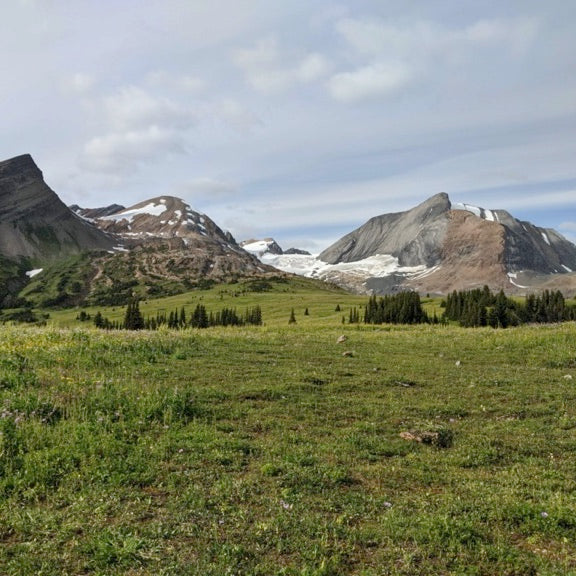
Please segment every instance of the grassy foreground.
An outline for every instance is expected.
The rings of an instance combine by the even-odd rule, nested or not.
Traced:
[[[576,573],[576,324],[501,330],[433,326],[380,328],[297,324],[292,326],[154,333],[100,332],[89,329],[1,327],[0,340],[0,574],[11,575],[278,575],[425,575],[438,574],[563,575]]]

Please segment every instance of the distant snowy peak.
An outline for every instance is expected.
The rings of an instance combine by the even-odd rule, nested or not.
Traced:
[[[260,258],[266,254],[281,255],[284,253],[281,247],[277,244],[275,240],[271,238],[266,238],[262,240],[256,240],[252,239],[241,242],[240,245],[246,251]]]
[[[273,238],[266,238],[262,240],[254,240],[254,239],[243,241],[239,245],[248,252],[260,258],[268,254],[275,255],[295,255],[310,256],[310,252],[296,248],[290,248],[284,251]]]

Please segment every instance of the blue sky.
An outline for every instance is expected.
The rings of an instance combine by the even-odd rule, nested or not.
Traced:
[[[3,7],[0,23],[1,117],[0,159],[31,152],[49,184],[66,203],[94,207],[116,202],[127,206],[161,194],[178,195],[240,239],[273,237],[285,248],[296,246],[318,252],[374,215],[408,209],[439,192],[447,192],[453,201],[509,210],[515,216],[558,231],[576,241],[576,37],[573,32],[576,3],[563,0],[513,0],[501,1],[453,0],[145,0],[14,0]]]

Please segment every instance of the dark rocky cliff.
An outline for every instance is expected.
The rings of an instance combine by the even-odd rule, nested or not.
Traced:
[[[37,264],[70,254],[91,250],[107,250],[112,248],[116,242],[113,238],[73,213],[58,197],[44,181],[42,173],[29,154],[25,154],[0,163],[0,254],[8,258],[25,258]]]

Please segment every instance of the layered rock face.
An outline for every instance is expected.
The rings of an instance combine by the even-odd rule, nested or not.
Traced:
[[[357,262],[378,255],[389,255],[397,259],[400,266],[425,266],[427,270],[416,273],[394,273],[388,276],[374,276],[365,283],[370,290],[383,293],[404,289],[414,289],[422,292],[443,293],[488,285],[492,289],[518,293],[524,293],[552,286],[572,294],[576,269],[576,246],[554,230],[540,228],[528,222],[521,222],[504,210],[487,210],[463,204],[452,205],[447,194],[440,193],[409,211],[378,216],[344,237],[320,254],[319,259],[330,264]]]
[[[379,254],[387,254],[397,257],[401,266],[418,266],[423,264],[429,266],[437,264],[440,258],[444,239],[450,222],[448,214],[451,205],[447,194],[441,193],[434,196],[410,211],[399,213],[386,214],[372,218],[367,223],[342,238],[319,255],[320,260],[332,264],[358,261]]]
[[[0,253],[7,258],[26,258],[39,263],[88,250],[107,250],[113,248],[116,240],[72,212],[45,183],[41,172],[30,155],[22,155],[0,163]]]

